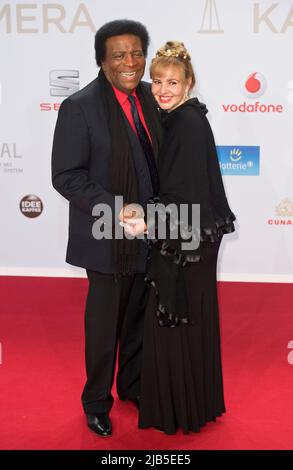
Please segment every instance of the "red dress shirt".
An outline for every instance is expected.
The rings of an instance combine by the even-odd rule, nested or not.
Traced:
[[[132,128],[136,134],[137,136],[137,134],[134,122],[131,111],[131,107],[130,103],[128,99],[128,95],[118,89],[112,85],[115,94],[117,99],[121,106]],[[137,109],[139,114],[140,119],[147,133],[150,140],[151,142],[151,139],[150,134],[145,121],[142,110],[141,105],[135,91],[131,94],[135,97]]]

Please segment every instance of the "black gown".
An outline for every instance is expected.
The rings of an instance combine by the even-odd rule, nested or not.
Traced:
[[[149,268],[147,274],[149,285],[149,298],[145,314],[142,373],[141,380],[141,401],[139,415],[139,428],[145,428],[153,426],[161,428],[166,434],[174,434],[180,428],[186,433],[199,431],[204,424],[215,419],[225,412],[225,406],[223,388],[216,272],[218,252],[223,235],[234,231],[235,216],[231,211],[227,202],[220,172],[213,135],[207,119],[205,108],[195,97],[164,116],[165,137],[159,157],[159,171],[161,186],[158,200],[152,203],[201,203],[200,240],[199,248],[190,253],[180,249],[180,240],[152,240]]]

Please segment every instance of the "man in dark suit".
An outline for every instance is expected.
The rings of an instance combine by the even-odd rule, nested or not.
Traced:
[[[102,436],[111,436],[112,429],[109,413],[113,403],[111,392],[113,382],[117,348],[119,343],[118,371],[116,380],[118,396],[124,400],[128,399],[138,407],[139,403],[143,316],[146,299],[146,288],[144,280],[148,252],[146,243],[138,238],[128,239],[124,232],[122,239],[98,239],[93,236],[94,215],[92,210],[100,204],[105,204],[112,209],[114,225],[119,220],[117,210],[115,214],[115,196],[123,196],[124,208],[119,214],[120,220],[131,215],[137,215],[131,204],[138,203],[144,208],[149,198],[158,193],[158,179],[156,163],[161,131],[158,113],[148,84],[141,81],[144,71],[149,38],[146,28],[140,23],[130,20],[117,20],[106,24],[97,31],[95,39],[96,64],[101,67],[98,77],[84,88],[63,101],[58,116],[54,137],[52,157],[52,180],[54,188],[69,201],[69,238],[66,259],[68,263],[86,268],[89,284],[85,315],[86,363],[87,380],[81,397],[89,428]]]

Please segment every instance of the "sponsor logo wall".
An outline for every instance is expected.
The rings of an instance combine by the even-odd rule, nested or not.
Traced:
[[[176,39],[183,41],[191,52],[197,79],[196,93],[200,100],[206,103],[209,110],[208,117],[214,130],[219,162],[230,204],[237,217],[237,233],[227,236],[222,243],[219,264],[219,278],[226,280],[293,281],[293,154],[292,139],[293,117],[293,74],[290,53],[293,36],[293,0],[272,1],[188,0],[181,7],[170,9],[170,2],[151,0],[137,8],[137,2],[130,0],[126,3],[110,0],[103,4],[86,0],[82,2],[77,0],[50,2],[42,0],[29,3],[13,1],[0,3],[0,193],[2,204],[0,251],[0,274],[49,275],[84,276],[84,271],[69,266],[64,262],[67,239],[68,221],[68,204],[51,187],[50,162],[54,128],[61,101],[82,88],[96,76],[98,71],[94,60],[94,33],[104,22],[117,18],[126,17],[140,20],[148,27],[151,37],[145,79],[149,80],[148,67],[155,50],[167,40]],[[158,22],[155,18],[165,18],[166,8],[169,12],[168,19]]]

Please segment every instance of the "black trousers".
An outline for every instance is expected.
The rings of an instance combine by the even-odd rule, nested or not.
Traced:
[[[89,285],[85,315],[85,350],[87,379],[82,396],[82,402],[85,413],[109,412],[113,404],[113,398],[111,391],[113,383],[117,350],[119,343],[118,370],[116,381],[117,393],[121,399],[137,397],[140,392],[140,382],[144,310],[146,306],[147,294],[147,287],[144,281],[144,274],[137,274],[122,277],[115,282],[113,274],[106,274],[87,270]]]

